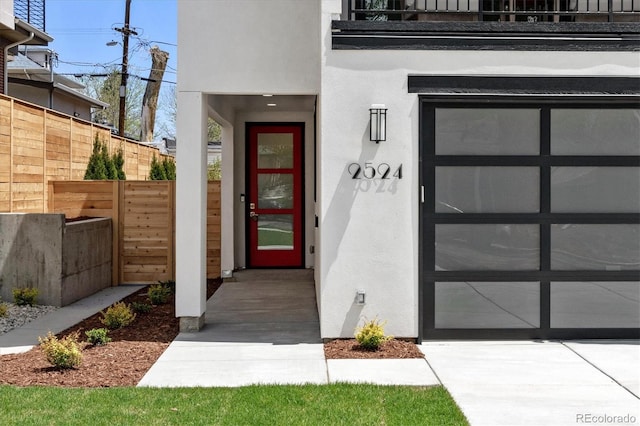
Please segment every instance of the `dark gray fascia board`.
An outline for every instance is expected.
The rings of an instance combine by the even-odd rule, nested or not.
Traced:
[[[533,24],[525,22],[423,22],[405,21],[401,22],[355,21],[332,21],[332,49],[337,50],[357,50],[361,49],[398,50],[535,50],[622,51],[640,51],[640,23],[584,23],[566,22],[552,23],[542,22]]]
[[[515,96],[558,96],[568,98],[574,96],[591,96],[615,97],[634,98],[640,101],[640,77],[579,76],[452,76],[429,75],[408,75],[408,92],[433,95]]]

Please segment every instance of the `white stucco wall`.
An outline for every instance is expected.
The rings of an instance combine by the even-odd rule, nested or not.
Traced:
[[[286,94],[316,94],[319,86],[319,2],[315,0],[255,0],[209,1],[181,0],[178,6],[179,41],[178,62],[191,65],[180,68],[181,77],[178,82],[178,90],[214,93],[247,94],[275,93]]]
[[[580,76],[584,75],[631,76],[640,73],[636,52],[547,52],[484,51],[335,50],[331,50],[331,13],[337,11],[335,2],[326,0],[321,23],[322,57],[321,93],[318,112],[320,149],[319,174],[320,249],[317,263],[321,311],[321,333],[324,338],[352,336],[355,328],[362,318],[388,320],[386,331],[394,336],[413,337],[418,336],[418,222],[419,197],[418,160],[418,94],[407,94],[407,78],[409,74],[456,75],[547,75]],[[393,170],[402,163],[404,175],[402,180],[352,180],[346,169],[351,162],[363,165],[367,162],[389,164]],[[368,132],[369,106],[374,103],[384,103],[388,109],[387,141],[377,145],[369,140]],[[366,290],[366,305],[358,305],[353,302],[358,289]]]
[[[13,29],[15,28],[14,19],[13,4],[14,0],[0,0],[0,28],[6,28]]]

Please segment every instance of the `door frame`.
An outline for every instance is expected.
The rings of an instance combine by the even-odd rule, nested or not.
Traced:
[[[274,121],[264,122],[255,122],[245,122],[245,199],[244,206],[245,250],[246,263],[247,268],[258,269],[299,269],[305,267],[306,222],[305,213],[306,208],[305,189],[306,180],[305,169],[305,122],[278,122]],[[264,126],[281,127],[283,126],[292,127],[298,127],[300,131],[300,147],[299,154],[301,181],[300,186],[296,192],[300,199],[300,209],[298,213],[300,217],[300,262],[298,265],[284,266],[251,266],[251,248],[250,217],[249,219],[251,194],[251,177],[250,160],[251,154],[250,150],[251,146],[251,128]]]

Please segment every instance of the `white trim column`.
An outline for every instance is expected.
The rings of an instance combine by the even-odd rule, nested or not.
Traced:
[[[221,184],[221,276],[226,279],[231,277],[235,266],[234,221],[234,214],[235,204],[239,195],[235,195],[234,184],[234,128],[225,125],[222,129],[222,152],[221,173],[222,177]]]
[[[176,230],[176,316],[180,318],[180,331],[198,331],[203,325],[206,306],[206,233],[207,195],[207,108],[204,95],[200,92],[178,92],[177,137]]]

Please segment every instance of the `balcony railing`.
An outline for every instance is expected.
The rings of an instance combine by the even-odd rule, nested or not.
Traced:
[[[540,22],[640,22],[640,0],[347,0],[347,20],[392,21],[516,21],[535,23]]]
[[[14,0],[14,15],[23,21],[44,32],[46,31],[45,18],[45,0]]]

